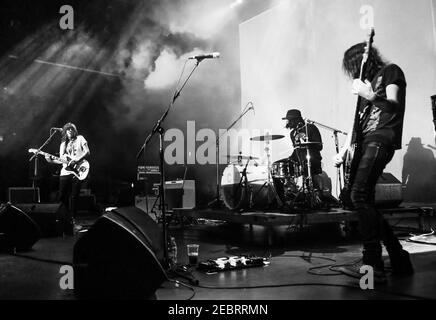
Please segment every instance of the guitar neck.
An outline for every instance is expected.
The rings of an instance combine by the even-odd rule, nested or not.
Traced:
[[[53,155],[45,152],[40,151],[39,153],[45,156],[48,156],[55,160],[59,161],[66,164],[68,163],[68,161],[59,157]]]
[[[371,49],[374,35],[375,35],[374,29],[372,28],[370,33],[366,42],[366,45],[365,50],[363,54],[362,59],[360,70],[359,77],[361,81],[365,81],[367,68],[367,63],[368,59]],[[352,140],[350,141],[356,141],[357,130],[357,126],[359,122],[359,115],[360,107],[362,99],[359,95],[357,98],[353,127],[352,134]]]

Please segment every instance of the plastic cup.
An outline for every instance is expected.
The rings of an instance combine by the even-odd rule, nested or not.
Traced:
[[[187,247],[187,252],[189,261],[189,265],[196,265],[198,262],[199,249],[199,245],[197,244],[188,244]]]

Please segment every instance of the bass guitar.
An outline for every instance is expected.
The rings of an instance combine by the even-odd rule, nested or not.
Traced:
[[[68,164],[72,159],[68,155],[66,159],[58,157],[42,151],[38,151],[38,149],[28,149],[29,153],[37,154],[41,154],[41,155],[50,157],[51,159],[56,160],[62,163],[61,176],[66,175],[73,175],[80,180],[85,180],[88,175],[90,169],[90,165],[88,161],[84,159],[78,162],[71,166],[68,166]]]
[[[361,97],[358,95],[355,113],[353,123],[353,127],[351,140],[352,142],[347,152],[346,158],[344,162],[344,186],[339,198],[344,208],[352,208],[352,204],[350,194],[356,168],[355,160],[355,155],[359,152],[361,147],[359,139],[356,138],[358,131],[358,126],[360,119],[360,115]],[[366,41],[366,44],[362,59],[360,70],[360,80],[365,81],[366,74],[366,70],[368,58],[372,47],[373,41],[375,34],[374,28],[371,28],[371,30]]]

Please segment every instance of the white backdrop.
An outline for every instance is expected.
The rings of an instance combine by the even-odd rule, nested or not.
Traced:
[[[267,129],[274,134],[284,134],[286,138],[272,142],[272,161],[289,156],[292,151],[288,131],[284,129],[285,121],[281,120],[290,108],[299,108],[305,117],[344,131],[349,131],[357,98],[350,93],[350,82],[344,75],[341,68],[343,52],[352,45],[365,40],[368,32],[362,28],[373,21],[375,29],[374,44],[386,59],[399,65],[405,73],[408,84],[403,139],[403,149],[397,152],[394,158],[385,171],[390,172],[400,180],[406,146],[412,137],[421,137],[423,144],[435,145],[430,96],[436,94],[436,51],[434,14],[435,0],[366,0],[293,0],[283,2],[277,6],[241,24],[240,30],[241,86],[242,109],[251,100],[255,107],[255,113],[249,113],[243,118],[242,127],[251,130]],[[320,128],[324,144],[322,153],[324,169],[335,184],[336,174],[331,159],[335,152],[334,140],[331,131]],[[242,150],[255,156],[264,156],[259,150],[259,142],[251,142],[245,139]],[[344,136],[340,136],[340,144],[344,142]]]

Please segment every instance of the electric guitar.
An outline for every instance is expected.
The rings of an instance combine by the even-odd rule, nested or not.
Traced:
[[[344,208],[352,208],[352,204],[350,194],[356,168],[355,159],[354,155],[359,151],[361,147],[359,143],[356,138],[360,116],[359,112],[361,103],[361,98],[362,97],[358,96],[357,101],[353,125],[352,136],[352,143],[347,151],[346,158],[344,162],[344,187],[339,197]],[[365,81],[366,73],[367,62],[370,51],[373,43],[373,39],[375,35],[374,28],[371,28],[371,31],[366,42],[365,50],[363,54],[360,70],[360,80]]]
[[[68,163],[73,159],[67,155],[67,160],[50,154],[42,151],[38,151],[38,149],[28,149],[29,153],[40,154],[45,156],[49,156],[51,159],[56,160],[62,162],[61,176],[66,175],[73,175],[79,179],[79,180],[83,180],[87,177],[89,172],[90,166],[89,162],[83,158],[80,162],[78,162],[71,166],[68,166]]]

